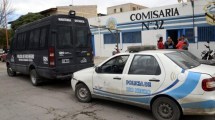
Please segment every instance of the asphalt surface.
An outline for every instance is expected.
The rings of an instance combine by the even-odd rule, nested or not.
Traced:
[[[60,80],[54,80],[45,82],[42,86],[36,87],[32,86],[28,76],[19,74],[15,77],[11,77],[7,76],[5,64],[0,62],[0,120],[153,120],[152,112],[141,108],[115,102],[105,100],[95,99],[90,103],[81,103],[77,101],[71,88],[70,81]],[[215,117],[211,116],[186,116],[181,119],[186,120],[215,120]],[[100,59],[96,60],[96,64],[100,63],[103,60]]]

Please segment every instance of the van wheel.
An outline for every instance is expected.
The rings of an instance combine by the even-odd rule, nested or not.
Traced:
[[[8,64],[7,68],[7,72],[8,76],[12,77],[16,75],[16,72],[12,70],[12,69]]]
[[[33,86],[38,86],[39,84],[39,75],[38,77],[37,73],[35,69],[32,69],[30,72],[30,76],[31,82]]]
[[[81,83],[77,85],[76,84],[75,95],[77,97],[78,101],[85,103],[90,102],[92,98],[91,95],[90,91],[87,86],[82,83]]]
[[[158,98],[153,102],[152,107],[152,112],[156,120],[179,120],[181,116],[181,112],[179,106],[175,103],[176,102],[172,100],[169,98],[165,97],[161,97],[159,98]]]

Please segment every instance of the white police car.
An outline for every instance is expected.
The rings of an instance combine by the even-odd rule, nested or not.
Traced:
[[[158,120],[179,120],[181,115],[215,115],[215,66],[201,64],[182,52],[165,50],[152,50],[150,51],[145,51],[137,53],[124,53],[113,56],[96,67],[88,68],[74,73],[72,80],[72,87],[78,100],[81,102],[89,102],[93,98],[98,98],[109,99],[143,107],[152,110],[154,117]]]

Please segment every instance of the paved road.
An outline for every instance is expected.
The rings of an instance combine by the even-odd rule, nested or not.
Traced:
[[[89,103],[81,103],[77,101],[72,90],[70,86],[70,81],[62,81],[58,80],[46,82],[46,83],[39,87],[33,87],[30,82],[29,77],[24,75],[19,75],[15,77],[8,77],[6,73],[6,69],[4,64],[0,62],[0,120],[154,120],[151,112],[141,108],[119,103],[103,100],[96,99]],[[215,120],[215,117],[199,116],[185,116],[182,120]]]

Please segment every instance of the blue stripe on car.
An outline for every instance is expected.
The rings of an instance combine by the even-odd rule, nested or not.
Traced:
[[[176,100],[181,99],[187,96],[195,89],[199,82],[201,75],[200,73],[190,72],[189,72],[187,77],[184,83],[180,86],[175,89],[168,92],[166,94],[171,96],[176,99]]]
[[[99,91],[105,93],[111,94],[116,96],[117,95],[124,97],[147,97],[159,94],[168,90],[174,86],[180,81],[178,80],[176,80],[176,81],[171,84],[171,85],[164,89],[158,92],[152,94],[144,95],[130,95],[118,94],[109,92],[94,88],[95,91],[96,89],[97,93]]]
[[[215,108],[215,100],[207,100],[209,101],[195,102],[189,103],[181,104],[182,108],[186,108],[199,109],[203,108],[204,109],[208,109]]]

